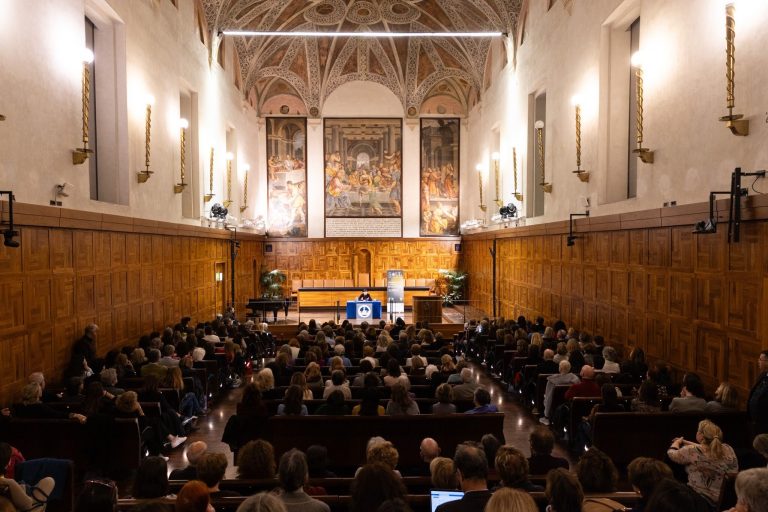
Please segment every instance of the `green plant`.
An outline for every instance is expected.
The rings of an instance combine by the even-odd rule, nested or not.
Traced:
[[[286,274],[278,269],[274,269],[272,270],[267,270],[263,271],[260,277],[260,282],[263,292],[263,297],[271,299],[283,299],[283,287],[287,279]]]
[[[439,269],[440,277],[437,284],[438,293],[442,296],[444,304],[450,306],[463,299],[466,285],[467,273],[461,270]]]

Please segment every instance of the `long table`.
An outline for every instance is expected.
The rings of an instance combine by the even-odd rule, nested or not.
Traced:
[[[342,308],[346,307],[346,302],[350,300],[355,301],[361,292],[362,287],[319,287],[315,288],[298,288],[298,305],[300,309],[311,308],[327,308],[336,306],[337,301]],[[406,308],[411,308],[413,304],[413,296],[425,296],[429,295],[429,287],[425,286],[421,287],[415,286],[405,287],[404,303]],[[379,300],[384,306],[387,302],[387,291],[386,287],[369,287],[367,289],[373,300]]]

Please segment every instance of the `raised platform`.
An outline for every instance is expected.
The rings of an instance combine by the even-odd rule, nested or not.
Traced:
[[[356,300],[362,291],[362,287],[315,287],[311,288],[299,288],[297,294],[298,307],[301,311],[310,308],[331,308],[336,306],[337,301],[344,308],[348,300]],[[405,289],[404,303],[406,308],[411,308],[413,304],[413,296],[429,296],[429,287],[425,286],[407,286]],[[373,300],[380,300],[384,310],[386,310],[387,298],[387,287],[369,287],[368,290]]]

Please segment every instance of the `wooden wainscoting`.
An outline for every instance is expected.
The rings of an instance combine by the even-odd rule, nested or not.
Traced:
[[[81,336],[85,325],[94,321],[100,326],[96,351],[102,356],[110,349],[136,343],[141,335],[175,324],[182,315],[192,316],[193,322],[212,318],[216,313],[214,301],[214,264],[223,262],[228,270],[225,279],[228,303],[230,298],[229,249],[228,233],[185,226],[159,225],[155,223],[116,217],[80,212],[84,224],[72,218],[75,214],[69,210],[65,228],[61,226],[61,210],[19,205],[21,248],[13,249],[0,246],[0,403],[7,404],[16,398],[29,373],[42,370],[50,380],[56,379],[69,361],[73,342]],[[253,268],[259,269],[263,251],[259,237],[237,236],[242,239],[236,264],[237,302],[242,306],[253,293]]]
[[[687,217],[684,224],[663,227],[661,222],[618,219],[597,218],[579,224],[579,237],[571,248],[566,245],[567,223],[467,237],[463,242],[463,266],[470,274],[470,299],[487,304],[485,311],[491,311],[491,259],[487,250],[496,236],[497,260],[497,305],[500,315],[512,317],[522,314],[529,318],[541,315],[549,322],[559,319],[579,329],[604,336],[611,344],[623,347],[625,356],[634,346],[641,347],[653,358],[668,360],[675,368],[699,372],[711,390],[721,380],[737,385],[743,401],[757,374],[758,353],[768,345],[768,221],[742,223],[740,243],[727,244],[726,224],[721,224],[717,234],[695,235]]]
[[[354,279],[355,259],[361,251],[367,250],[371,256],[371,286],[377,286],[376,280],[385,278],[387,269],[402,269],[406,279],[433,279],[438,277],[438,269],[456,269],[459,262],[459,253],[454,250],[459,239],[389,239],[364,241],[344,239],[293,239],[289,240],[271,239],[265,242],[265,246],[271,246],[272,251],[264,254],[265,264],[270,268],[278,268],[286,272],[290,286],[293,280],[327,280]]]

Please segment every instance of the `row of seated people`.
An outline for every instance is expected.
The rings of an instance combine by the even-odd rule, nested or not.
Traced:
[[[362,511],[421,510],[428,504],[425,489],[460,490],[459,500],[437,506],[439,512],[467,511],[474,512],[518,511],[535,512],[547,505],[548,512],[595,512],[613,510],[660,511],[684,510],[707,512],[735,503],[719,501],[713,502],[694,487],[675,481],[670,467],[661,460],[644,457],[631,462],[628,483],[633,487],[631,492],[618,491],[618,473],[611,460],[597,449],[588,450],[571,473],[556,460],[545,474],[531,476],[533,457],[527,460],[515,446],[488,443],[466,442],[458,446],[452,459],[441,457],[439,447],[430,439],[425,439],[419,449],[423,465],[415,472],[430,475],[428,482],[418,477],[403,476],[397,468],[399,453],[387,440],[372,438],[367,447],[365,457],[353,478],[338,479],[328,470],[327,455],[320,446],[311,447],[306,454],[295,449],[284,452],[277,465],[268,442],[256,441],[238,457],[238,480],[223,480],[228,462],[223,454],[207,452],[204,443],[194,443],[188,450],[189,466],[170,475],[182,479],[171,482],[165,477],[167,469],[162,459],[148,458],[138,472],[131,496],[120,501],[120,509],[167,510],[147,507],[176,505],[175,511],[205,511],[212,501],[221,509],[244,511],[328,511],[341,501],[329,498],[337,494],[348,498],[342,502],[352,512]],[[738,500],[738,510],[763,511],[764,494],[768,489],[768,468],[745,470],[736,479],[733,474],[708,484],[736,493],[727,500]],[[547,439],[548,430],[540,428],[531,438]]]

